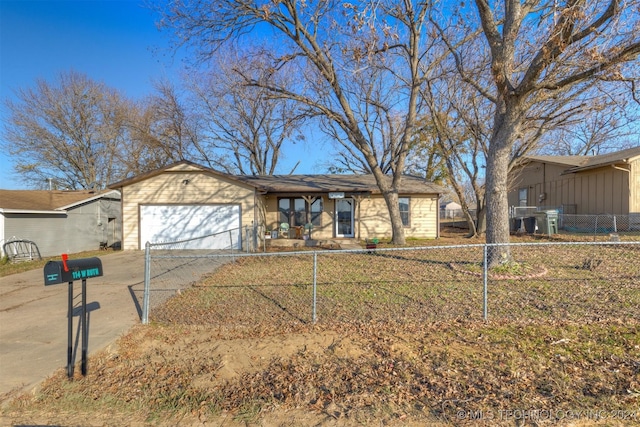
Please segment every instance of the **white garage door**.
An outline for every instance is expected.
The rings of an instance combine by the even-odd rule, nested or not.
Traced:
[[[187,241],[179,245],[179,249],[228,249],[241,247],[240,234],[240,205],[140,205],[141,250],[147,242],[153,243]]]

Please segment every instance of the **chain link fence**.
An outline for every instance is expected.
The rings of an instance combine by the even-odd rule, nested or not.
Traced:
[[[542,229],[545,214],[553,213],[558,218],[558,231],[569,233],[576,233],[605,234],[616,233],[634,235],[640,235],[640,214],[636,213],[628,214],[580,214],[566,213],[563,207],[512,206],[510,210],[510,216],[512,223],[512,231],[525,231],[529,233],[538,233],[546,234]]]
[[[236,255],[244,252],[249,253],[257,248],[258,244],[255,227],[244,227],[231,229],[221,232],[179,241],[169,242],[145,243],[145,250],[144,287],[142,313],[142,323],[148,323],[150,307],[159,305],[171,297],[201,280],[203,276],[213,271],[221,265],[233,261]]]
[[[640,234],[640,214],[622,215],[589,215],[561,214],[559,217],[559,225],[561,230],[573,233],[594,233],[598,234],[607,233],[627,233]]]
[[[549,242],[528,244],[444,246],[363,250],[336,250],[263,253],[171,250],[159,245],[148,246],[144,309],[143,321],[217,325],[222,328],[286,328],[296,324],[343,322],[390,322],[405,323],[468,320],[524,321],[541,320],[599,321],[605,319],[640,321],[640,242],[596,242],[570,243]],[[500,264],[495,269],[484,268],[489,262]]]

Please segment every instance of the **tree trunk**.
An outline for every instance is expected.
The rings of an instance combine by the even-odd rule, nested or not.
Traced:
[[[404,228],[400,214],[398,196],[397,190],[391,188],[385,190],[382,194],[387,205],[390,216],[392,231],[392,239],[391,243],[395,245],[405,245],[406,241],[404,232]]]
[[[495,122],[500,122],[493,134],[488,153],[486,185],[487,190],[485,195],[487,214],[486,243],[491,244],[498,244],[489,248],[488,257],[488,268],[494,267],[502,263],[510,261],[510,248],[506,245],[509,241],[508,176],[511,141],[517,133],[518,129],[514,122],[506,120],[504,115]]]
[[[485,235],[487,225],[486,206],[484,205],[477,204],[476,215],[475,232],[477,236]]]
[[[463,212],[467,225],[469,232],[466,237],[477,237],[477,234],[476,223],[472,216],[468,210],[463,210]]]

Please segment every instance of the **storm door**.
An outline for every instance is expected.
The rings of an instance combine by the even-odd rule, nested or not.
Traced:
[[[336,223],[336,237],[354,237],[354,200],[350,198],[343,199],[336,199],[335,204],[336,214],[335,212]]]

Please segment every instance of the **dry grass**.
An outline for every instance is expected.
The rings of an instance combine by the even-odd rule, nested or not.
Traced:
[[[46,257],[40,260],[12,262],[6,257],[0,259],[0,277],[2,277],[20,273],[36,269],[42,269],[48,261],[53,260],[58,261],[62,259],[59,255],[54,257]],[[92,257],[105,255],[105,251],[95,250],[97,251],[89,251],[73,254],[69,254],[69,258],[72,259]]]
[[[640,391],[638,323],[623,325],[612,322],[583,325],[568,323],[491,324],[456,322],[446,323],[399,325],[371,323],[334,324],[330,327],[293,326],[285,333],[259,327],[225,338],[224,328],[216,326],[194,327],[160,325],[136,328],[119,342],[118,350],[91,358],[89,377],[67,381],[62,371],[51,378],[35,396],[25,396],[6,409],[5,415],[20,423],[46,419],[49,423],[72,419],[79,425],[117,425],[125,421],[130,425],[199,425],[208,421],[211,425],[261,424],[272,425],[456,425],[484,413],[486,425],[515,425],[506,411],[552,411],[554,418],[541,421],[565,424],[598,420],[566,418],[567,411],[584,411],[588,413],[627,414],[625,419],[611,417],[606,425],[632,425],[637,422]],[[230,374],[224,372],[225,359],[248,358]],[[295,424],[284,424],[290,411],[302,411]]]
[[[25,395],[4,408],[3,417],[14,424],[141,425],[324,425],[328,426],[373,425],[637,425],[640,421],[640,296],[636,266],[637,251],[606,247],[606,252],[571,250],[559,246],[539,252],[513,252],[517,260],[525,257],[530,268],[507,272],[516,278],[493,278],[489,322],[482,321],[481,297],[475,288],[476,253],[443,249],[343,256],[329,254],[318,258],[318,323],[311,322],[309,257],[305,255],[247,258],[223,266],[206,279],[153,311],[154,325],[134,328],[111,350],[91,357],[88,377],[67,381],[62,370],[49,379],[35,395]],[[526,278],[542,264],[548,272],[543,278]],[[592,269],[585,259],[602,261]],[[466,271],[451,268],[452,262]]]

